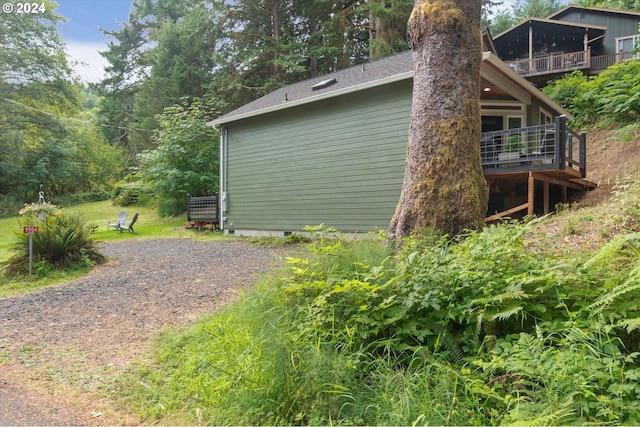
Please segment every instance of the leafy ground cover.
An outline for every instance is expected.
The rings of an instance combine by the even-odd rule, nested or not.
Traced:
[[[331,424],[410,425],[586,424],[637,424],[640,420],[639,352],[640,304],[640,185],[637,180],[621,182],[602,211],[582,210],[573,226],[548,235],[541,231],[556,219],[548,218],[528,223],[505,223],[454,239],[434,235],[408,241],[400,254],[389,253],[380,241],[350,242],[320,235],[301,251],[289,255],[286,268],[265,278],[258,286],[222,312],[206,318],[187,329],[167,331],[157,339],[153,358],[119,379],[116,393],[147,422],[216,424],[325,425]],[[564,251],[552,242],[573,238],[581,223],[597,220],[598,245]],[[557,218],[572,217],[571,209]]]

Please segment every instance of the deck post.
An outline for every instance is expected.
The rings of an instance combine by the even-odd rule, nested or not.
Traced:
[[[543,180],[543,198],[544,214],[548,214],[550,209],[549,204],[549,182],[545,180],[544,182]]]
[[[187,194],[187,221],[190,221],[191,211],[191,206],[190,202],[191,196],[190,194]]]
[[[554,147],[556,155],[556,165],[557,169],[561,170],[565,170],[566,156],[566,150],[567,126],[566,122],[567,120],[565,115],[561,115],[556,117],[555,122],[555,136]]]
[[[580,170],[582,178],[586,178],[586,141],[587,135],[585,131],[580,134],[579,147],[579,154]]]
[[[532,172],[529,172],[528,177],[528,210],[527,214],[530,219],[533,217],[534,213],[534,199],[535,181],[534,176]]]

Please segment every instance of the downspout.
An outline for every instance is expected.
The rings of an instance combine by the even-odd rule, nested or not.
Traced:
[[[227,167],[227,129],[222,126],[220,128],[220,160],[219,158],[220,188],[219,225],[220,230],[225,230],[225,223],[227,219],[226,215],[227,211],[227,173],[226,175]]]

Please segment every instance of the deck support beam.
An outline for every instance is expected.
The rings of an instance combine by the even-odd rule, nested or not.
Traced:
[[[525,203],[505,211],[489,216],[483,220],[487,223],[509,215],[513,213],[521,211],[528,208],[528,203]]]
[[[544,213],[548,214],[551,210],[550,202],[551,190],[550,184],[556,185],[560,187],[560,196],[563,203],[567,203],[567,190],[568,188],[580,191],[584,191],[595,187],[595,184],[577,176],[578,172],[570,169],[566,169],[561,176],[551,176],[548,172],[530,171],[525,173],[521,172],[517,173],[493,174],[488,175],[488,182],[500,189],[497,191],[503,193],[505,203],[514,206],[517,202],[515,182],[522,184],[525,179],[527,183],[527,202],[487,217],[483,220],[488,223],[501,218],[520,211],[527,210],[527,215],[531,220],[535,213],[535,202],[536,196],[535,192],[536,182],[542,183]]]
[[[586,189],[585,185],[581,185],[577,183],[571,181],[558,179],[538,173],[530,172],[530,174],[533,174],[535,179],[539,181],[546,182],[560,186],[568,187],[579,191],[583,191]]]
[[[528,179],[528,209],[527,214],[529,218],[532,218],[534,214],[534,204],[535,180],[533,172],[529,172]]]
[[[550,204],[549,199],[549,182],[547,181],[543,181],[543,201],[544,213],[545,215],[549,213],[550,209],[549,204]]]

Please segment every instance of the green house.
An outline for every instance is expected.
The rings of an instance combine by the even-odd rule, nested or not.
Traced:
[[[398,201],[403,178],[410,116],[413,77],[411,52],[406,52],[356,66],[330,74],[286,86],[216,119],[209,123],[220,131],[220,228],[227,233],[248,235],[265,234],[281,235],[300,230],[309,225],[325,224],[343,232],[366,232],[387,227]],[[484,52],[481,68],[481,95],[483,131],[494,131],[548,123],[566,112],[503,62],[494,53]]]

